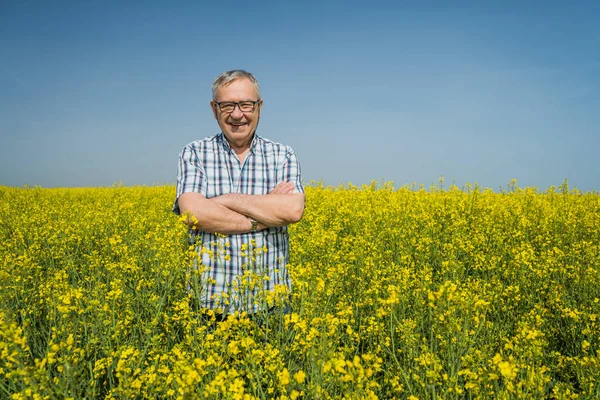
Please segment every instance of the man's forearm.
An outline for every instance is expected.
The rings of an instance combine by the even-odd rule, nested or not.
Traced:
[[[251,231],[252,227],[250,218],[242,214],[220,204],[218,202],[209,200],[197,193],[185,193],[178,199],[180,210],[182,215],[191,214],[190,218],[187,222],[190,227],[211,233],[232,234],[246,233]],[[258,229],[261,230],[267,227],[263,224],[259,224]],[[193,219],[197,219],[195,223]]]
[[[260,222],[269,227],[285,226],[299,221],[303,215],[304,207],[304,193],[287,194],[272,193],[265,195],[229,194],[210,199],[234,212],[247,216]]]

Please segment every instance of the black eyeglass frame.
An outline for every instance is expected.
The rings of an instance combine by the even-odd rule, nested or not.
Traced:
[[[227,101],[219,102],[213,101],[214,104],[216,104],[220,112],[229,114],[233,112],[237,106],[241,113],[250,113],[255,111],[256,107],[257,104],[261,102],[261,99],[260,99],[256,101],[247,100],[239,102]],[[243,111],[241,107],[241,103],[252,103],[252,110],[248,111]],[[230,105],[233,104],[233,107],[231,111],[223,111],[221,107],[221,105],[226,103]]]

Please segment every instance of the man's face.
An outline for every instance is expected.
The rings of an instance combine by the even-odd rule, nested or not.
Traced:
[[[219,87],[216,92],[216,99],[210,102],[214,114],[223,133],[229,142],[234,147],[240,147],[249,146],[259,121],[262,104],[262,100],[254,106],[254,111],[242,111],[237,104],[234,108],[232,112],[223,112],[216,103],[227,102],[231,102],[258,101],[258,95],[254,86],[250,80],[242,78],[231,82],[226,86]]]

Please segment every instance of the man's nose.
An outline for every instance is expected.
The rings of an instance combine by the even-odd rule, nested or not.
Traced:
[[[232,112],[231,113],[232,118],[237,119],[241,119],[243,116],[244,115],[241,110],[239,106],[240,105],[236,103]]]

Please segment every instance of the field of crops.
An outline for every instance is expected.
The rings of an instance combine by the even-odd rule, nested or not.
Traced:
[[[379,399],[548,398],[600,398],[600,195],[572,191],[565,185],[543,192],[511,186],[502,194],[474,187],[442,189],[438,187],[393,189],[391,185],[331,188],[315,184],[307,188],[307,207],[302,221],[290,228],[293,314],[274,313],[250,319],[243,315],[217,324],[199,311],[186,283],[199,277],[188,269],[197,257],[188,245],[185,227],[171,211],[175,187],[120,187],[91,189],[0,188],[0,398],[148,398],[159,399],[234,398]]]

